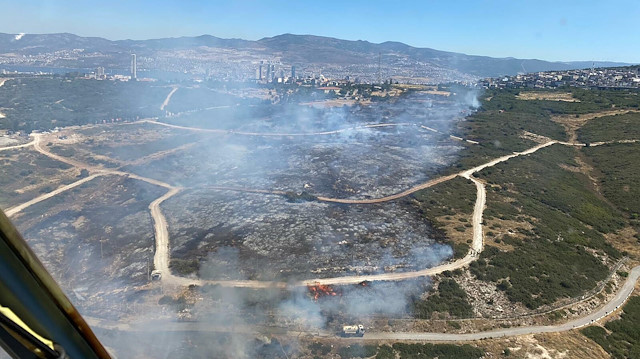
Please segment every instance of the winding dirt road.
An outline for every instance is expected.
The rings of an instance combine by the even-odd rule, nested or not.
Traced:
[[[169,251],[169,238],[168,227],[165,216],[164,216],[159,207],[161,203],[178,193],[181,190],[177,188],[171,188],[167,193],[153,201],[149,206],[150,212],[154,223],[155,243],[154,268],[161,271],[163,276],[162,280],[170,280],[175,281],[175,277],[170,274],[169,265],[170,252]]]
[[[156,250],[154,254],[154,267],[162,272],[162,280],[168,283],[181,285],[196,284],[218,284],[223,286],[261,288],[274,287],[306,286],[314,283],[329,284],[355,284],[365,281],[394,281],[434,275],[449,270],[453,270],[467,266],[478,257],[484,248],[482,226],[482,216],[486,200],[486,191],[483,183],[471,176],[476,172],[517,156],[527,155],[558,142],[552,141],[538,145],[525,151],[516,153],[498,158],[476,167],[459,173],[431,180],[397,194],[376,199],[358,200],[338,199],[323,197],[317,197],[320,201],[355,204],[365,204],[380,203],[395,200],[409,195],[418,191],[452,179],[458,175],[471,180],[475,183],[477,190],[477,196],[472,218],[473,232],[472,244],[469,252],[464,258],[434,267],[416,271],[347,276],[327,278],[318,278],[295,282],[269,282],[253,280],[217,280],[213,281],[179,277],[172,275],[169,269],[170,254],[169,245],[169,237],[166,219],[161,211],[160,204],[180,191],[180,188],[172,186],[164,182],[122,171],[106,169],[88,165],[78,161],[54,154],[41,146],[42,134],[35,134],[34,139],[34,148],[39,152],[49,157],[76,167],[96,172],[91,176],[58,189],[19,206],[12,208],[12,215],[33,204],[54,196],[88,181],[99,175],[108,174],[126,176],[159,186],[167,188],[168,192],[151,203],[149,207],[154,224]],[[275,191],[251,190],[244,190],[249,192],[260,193],[275,193]],[[385,127],[391,125],[408,125],[406,124],[386,124],[384,125],[368,125],[374,127]],[[243,190],[231,187],[218,187],[222,190]]]
[[[194,284],[218,284],[223,286],[260,288],[277,287],[305,286],[318,283],[331,285],[356,284],[365,281],[395,281],[433,275],[467,266],[478,257],[484,248],[482,223],[486,197],[485,185],[471,175],[486,168],[519,156],[527,155],[546,147],[560,142],[552,140],[535,146],[524,151],[503,156],[465,171],[431,180],[402,192],[381,198],[359,200],[318,197],[320,201],[351,204],[371,204],[392,201],[460,176],[473,181],[477,190],[477,196],[472,217],[473,238],[471,247],[467,255],[461,259],[434,267],[416,271],[359,275],[325,278],[317,278],[295,282],[275,282],[251,280],[204,280],[174,276],[169,269],[170,254],[167,222],[160,208],[161,203],[178,193],[182,189],[170,185],[164,182],[122,171],[94,167],[50,152],[41,146],[41,135],[34,135],[34,148],[46,156],[77,167],[96,172],[91,176],[58,189],[19,206],[12,208],[10,213],[14,214],[31,205],[56,195],[101,175],[108,174],[126,176],[169,189],[167,193],[154,201],[149,206],[154,225],[156,248],[154,256],[154,267],[163,272],[162,279],[168,283],[181,285]],[[282,195],[281,191],[258,190],[229,187],[210,187],[213,189]],[[404,126],[412,124],[379,124],[364,126],[371,127]],[[310,135],[308,134],[256,134],[270,136],[293,135]],[[185,127],[148,121],[170,127],[190,129]],[[336,133],[349,130],[348,129],[316,133],[321,134]],[[245,132],[240,134],[254,134]],[[217,132],[222,130],[211,130]]]
[[[317,199],[321,201],[328,202],[348,204],[372,204],[386,202],[391,201],[405,197],[411,194],[416,192],[433,186],[450,180],[458,176],[460,174],[453,174],[451,175],[437,178],[418,185],[399,193],[383,197],[372,199],[346,199],[326,197],[322,196],[318,196]]]
[[[19,205],[9,208],[5,212],[8,218],[30,206],[55,196],[89,181],[90,181],[99,176],[106,175],[106,173],[98,173],[81,179],[77,181],[59,188],[50,192],[37,197],[29,201]]]
[[[276,132],[272,133],[239,131],[218,129],[210,129],[190,127],[177,125],[151,120],[142,120],[137,123],[149,123],[172,128],[198,132],[212,133],[234,135],[254,136],[263,137],[286,137],[290,136],[297,137],[303,137],[338,134],[349,131],[360,130],[370,128],[406,126],[415,126],[414,124],[406,123],[396,123],[376,124],[357,126],[335,130],[328,131],[312,132],[286,133],[280,133]]]
[[[169,104],[170,100],[173,95],[178,89],[177,85],[176,87],[173,87],[171,91],[167,96],[159,109],[163,111],[168,104]]]
[[[462,259],[419,271],[311,279],[292,283],[248,280],[226,280],[214,281],[194,279],[175,276],[170,273],[169,266],[170,255],[167,222],[160,208],[161,203],[178,193],[181,189],[160,181],[117,170],[110,170],[87,165],[78,161],[51,153],[40,145],[41,135],[34,135],[34,141],[19,147],[33,146],[37,151],[53,159],[84,169],[95,171],[92,175],[5,211],[10,216],[34,204],[42,201],[103,175],[116,175],[127,176],[169,189],[167,193],[153,201],[148,207],[153,220],[156,245],[154,259],[154,267],[163,273],[162,280],[168,284],[182,285],[195,284],[219,284],[225,286],[258,288],[304,286],[318,284],[355,284],[365,281],[393,281],[433,275],[449,270],[453,270],[467,266],[476,259],[484,247],[482,223],[486,197],[485,185],[472,175],[486,168],[519,156],[527,155],[554,144],[576,146],[581,144],[561,142],[552,140],[538,145],[524,151],[503,156],[465,171],[429,181],[397,194],[372,200],[349,200],[321,197],[317,199],[329,202],[361,204],[378,203],[402,198],[422,189],[427,188],[460,176],[473,181],[477,190],[477,196],[472,217],[473,233],[472,245],[468,254]],[[464,334],[424,333],[402,332],[367,333],[366,340],[406,340],[429,341],[464,341],[529,334],[564,331],[588,325],[608,315],[619,308],[631,294],[640,275],[640,266],[634,267],[622,288],[610,302],[597,311],[569,322],[553,326],[538,326],[511,328]],[[257,193],[267,193],[282,194],[277,191],[254,190],[231,187],[212,187],[212,189],[245,191]],[[173,323],[174,330],[189,330],[191,323]],[[268,136],[299,135],[304,134],[268,134]],[[336,133],[350,129],[319,133],[321,134]],[[634,139],[627,141],[610,141],[625,143],[636,142]],[[198,325],[198,331],[207,330]],[[181,126],[167,125],[171,127],[182,128]],[[374,128],[382,125],[369,125]],[[320,336],[328,336],[325,332]]]
[[[9,146],[0,148],[0,151],[11,150],[23,148],[33,145],[36,142],[34,141],[30,141],[32,142],[25,143],[25,144]]]
[[[472,244],[470,250],[466,256],[459,260],[447,263],[434,267],[416,271],[373,274],[310,279],[296,282],[275,282],[251,280],[205,280],[185,278],[181,278],[171,275],[166,278],[172,283],[189,284],[215,284],[223,286],[256,288],[305,286],[317,284],[336,285],[358,284],[364,281],[397,281],[433,275],[465,267],[475,260],[484,248],[484,241],[482,225],[484,208],[486,204],[486,190],[484,184],[479,180],[473,177],[472,174],[505,161],[511,158],[531,154],[540,149],[558,143],[554,140],[531,148],[527,150],[498,158],[476,167],[459,173],[432,180],[408,190],[394,195],[372,200],[344,200],[319,197],[317,199],[332,202],[359,204],[366,204],[390,201],[407,196],[417,191],[452,179],[459,176],[469,179],[476,185],[477,195],[472,218],[473,234]],[[212,189],[231,190],[241,191],[243,189],[231,187],[212,187]],[[247,192],[277,194],[273,191],[249,190]],[[154,258],[154,263],[169,262],[168,258]],[[164,251],[155,253],[158,255],[164,255]],[[161,248],[162,243],[157,242],[157,247]],[[163,216],[160,221],[165,221]]]
[[[483,339],[508,337],[544,333],[562,332],[572,330],[595,323],[617,311],[626,302],[633,292],[637,281],[640,279],[640,265],[631,270],[624,284],[612,299],[599,309],[593,312],[565,323],[547,326],[536,326],[514,327],[494,330],[460,334],[429,332],[374,332],[368,331],[363,338],[344,338],[335,336],[335,333],[326,330],[290,331],[285,328],[281,328],[241,325],[231,327],[222,325],[217,325],[209,321],[195,322],[179,322],[172,320],[151,320],[132,323],[125,323],[89,317],[84,317],[92,327],[142,333],[185,332],[237,333],[254,336],[266,333],[286,335],[293,337],[299,337],[304,335],[319,338],[329,338],[349,342],[374,341],[386,340],[393,341],[459,342],[474,341]]]

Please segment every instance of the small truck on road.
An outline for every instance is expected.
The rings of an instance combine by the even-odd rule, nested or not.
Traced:
[[[365,330],[364,326],[361,324],[357,324],[359,325],[351,325],[343,326],[343,328],[341,332],[341,336],[345,337],[349,337],[353,336],[362,337],[364,336]]]

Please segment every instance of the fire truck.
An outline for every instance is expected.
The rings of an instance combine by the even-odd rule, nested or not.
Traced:
[[[341,334],[344,337],[349,337],[353,336],[362,337],[364,336],[365,330],[364,326],[361,324],[357,324],[359,325],[351,325],[343,326],[343,328]]]

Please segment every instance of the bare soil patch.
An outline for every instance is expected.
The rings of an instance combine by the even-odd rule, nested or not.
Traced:
[[[580,102],[580,100],[573,97],[574,96],[570,93],[546,92],[525,92],[521,92],[515,97],[520,100],[542,100],[553,101],[576,102]]]

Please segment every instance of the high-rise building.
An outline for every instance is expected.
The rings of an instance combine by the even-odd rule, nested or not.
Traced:
[[[295,66],[291,66],[291,77],[294,81],[296,77],[296,70]]]
[[[271,66],[272,65],[268,64],[266,66],[266,79],[264,79],[268,82],[270,81],[271,73]]]
[[[98,67],[96,70],[96,78],[99,79],[103,79],[105,76],[105,71],[104,67]]]
[[[132,54],[131,57],[131,79],[133,80],[137,79],[137,67],[136,58],[136,54]]]
[[[258,74],[257,78],[258,80],[262,80],[263,75],[262,74],[263,61],[260,61],[259,67],[258,70]]]

